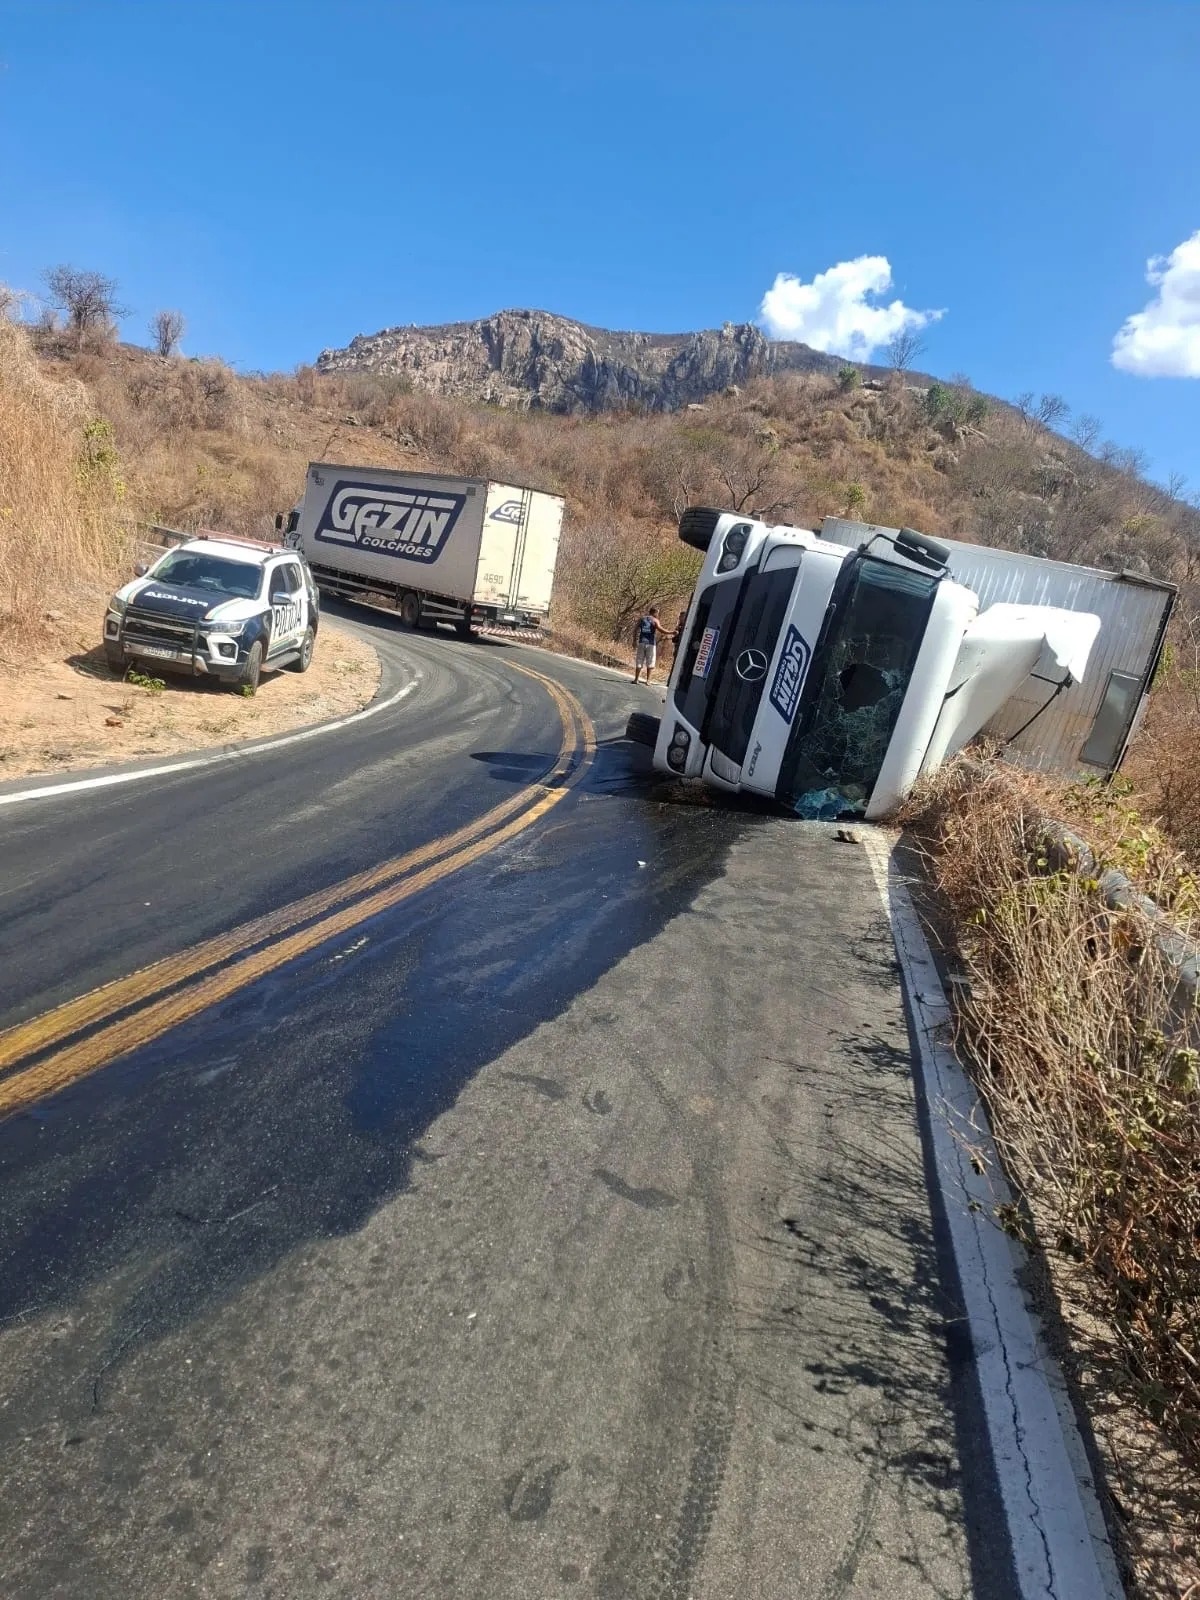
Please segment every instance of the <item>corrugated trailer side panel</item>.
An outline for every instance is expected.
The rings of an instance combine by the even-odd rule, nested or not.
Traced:
[[[393,585],[410,585],[415,589],[461,601],[473,599],[487,486],[479,480],[393,470],[314,463],[309,467],[300,524],[301,547],[310,563]]]
[[[1029,767],[1072,774],[1111,773],[1119,764],[1156,668],[1176,591],[1170,584],[944,539],[949,549],[951,577],[976,591],[982,609],[999,602],[1053,606],[1098,615],[1102,625],[1083,680],[1051,699],[1054,686],[1030,680],[988,724],[984,735],[1010,741],[1006,753]],[[896,533],[843,519],[825,518],[821,535],[839,543],[856,546],[873,532]]]

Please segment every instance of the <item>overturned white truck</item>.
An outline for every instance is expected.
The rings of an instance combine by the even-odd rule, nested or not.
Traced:
[[[826,519],[819,532],[772,525],[731,512],[693,506],[680,519],[680,537],[706,554],[687,614],[659,723],[634,714],[629,734],[654,742],[656,767],[724,789],[768,796],[804,818],[885,817],[900,804],[916,781],[981,732],[996,735],[1019,760],[1060,771],[1112,773],[1122,758],[1159,661],[1174,588],[1130,573],[1110,573],[967,544],[940,542],[911,531]]]

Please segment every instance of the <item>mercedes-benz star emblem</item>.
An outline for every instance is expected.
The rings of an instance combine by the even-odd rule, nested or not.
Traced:
[[[736,659],[735,670],[738,677],[749,684],[763,679],[768,669],[768,659],[765,653],[758,649],[750,648],[741,652]]]

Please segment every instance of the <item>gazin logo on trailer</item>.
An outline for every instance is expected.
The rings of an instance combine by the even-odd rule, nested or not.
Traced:
[[[518,499],[510,499],[505,501],[489,514],[489,520],[512,524],[519,525],[522,519],[522,502]]]
[[[790,625],[770,692],[770,702],[786,723],[790,725],[794,718],[811,656],[811,649],[794,625]]]
[[[437,560],[465,504],[465,495],[444,491],[429,491],[415,487],[370,485],[338,479],[314,531],[318,541],[350,546],[429,564]]]

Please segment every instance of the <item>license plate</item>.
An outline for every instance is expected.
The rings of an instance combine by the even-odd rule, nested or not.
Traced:
[[[156,659],[175,660],[180,659],[182,653],[175,648],[160,646],[140,645],[136,648],[138,654],[147,657]]]
[[[719,635],[719,628],[705,628],[695,660],[693,671],[693,675],[701,678],[705,677],[709,668]]]

